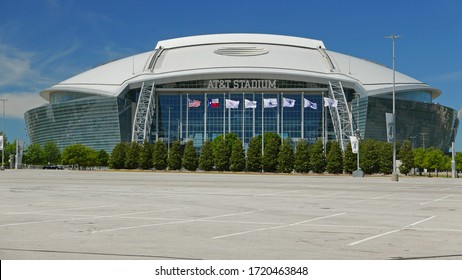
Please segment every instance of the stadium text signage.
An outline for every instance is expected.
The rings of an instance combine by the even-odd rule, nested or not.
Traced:
[[[207,89],[208,88],[219,89],[232,89],[230,88],[237,89],[272,89],[277,88],[277,85],[276,80],[209,80]]]

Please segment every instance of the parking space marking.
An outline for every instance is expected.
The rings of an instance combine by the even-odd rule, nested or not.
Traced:
[[[336,213],[338,214],[334,214],[326,216],[310,219],[295,223],[281,225],[279,226],[269,227],[252,230],[239,232],[225,235],[217,236],[216,236],[211,239],[220,239],[234,236],[263,231],[276,229],[289,227],[299,225],[310,222],[315,221],[316,221],[328,218],[343,215],[347,213]]]
[[[453,195],[449,195],[445,196],[441,198],[433,200],[420,203],[419,205],[424,205],[435,202],[441,201],[450,197],[455,196]]]
[[[390,193],[392,194],[383,195],[379,196],[366,199],[359,200],[350,202],[348,203],[352,204],[364,202],[370,200],[375,200],[384,198],[392,196],[398,194],[396,193]]]
[[[437,216],[432,216],[427,218],[416,222],[405,226],[401,228],[393,230],[383,233],[373,236],[354,242],[347,244],[349,246],[354,246],[362,243],[368,241],[378,238],[388,235],[407,229],[411,227],[427,221],[432,219],[436,217]]]
[[[189,207],[182,207],[180,208],[175,208],[159,210],[155,210],[138,212],[133,212],[117,214],[109,215],[87,216],[82,217],[82,215],[81,215],[77,218],[58,219],[46,220],[39,221],[23,222],[14,223],[6,224],[0,224],[0,227],[10,226],[14,226],[27,225],[45,223],[70,221],[87,220],[97,219],[110,218],[128,216],[137,214],[141,214],[155,212],[162,212],[178,210],[185,209]],[[34,213],[32,214],[36,214],[38,213]],[[47,215],[49,214],[44,214]]]
[[[5,215],[13,215],[32,214],[40,213],[55,212],[61,211],[78,210],[96,209],[101,208],[108,208],[118,206],[114,204],[110,205],[97,206],[89,207],[82,207],[70,208],[54,209],[37,211],[21,212],[6,212],[0,213],[0,214]]]
[[[209,217],[196,219],[188,219],[177,221],[162,223],[149,224],[134,226],[116,228],[100,230],[92,231],[92,233],[113,232],[111,231],[126,230],[135,229],[139,228],[152,227],[164,225],[187,223],[206,220],[233,216],[240,215],[249,214],[263,211],[263,209],[262,209],[257,210],[244,212],[241,212],[228,214]]]

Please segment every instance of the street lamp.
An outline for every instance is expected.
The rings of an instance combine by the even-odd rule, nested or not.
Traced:
[[[391,180],[394,181],[398,181],[398,175],[396,171],[396,122],[395,101],[395,43],[396,39],[401,37],[400,35],[396,35],[392,34],[394,35],[384,37],[387,38],[392,39],[392,53],[393,75],[393,86],[392,90],[393,106],[393,113],[392,111],[393,117],[393,166],[393,170]]]
[[[0,101],[4,102],[3,103],[3,126],[2,133],[3,137],[2,150],[2,163],[0,169],[0,170],[4,170],[4,157],[5,157],[4,153],[6,140],[5,135],[5,102],[9,100],[6,99],[4,98],[1,98]]]
[[[360,137],[359,120],[359,100],[360,96],[359,94],[357,95],[356,104],[357,115],[356,122],[356,128],[357,126],[355,133],[356,139],[357,159],[357,170],[353,171],[353,177],[364,177],[364,171],[361,170],[360,165],[360,154],[359,149],[360,141],[361,135]],[[352,148],[353,150],[353,145]]]

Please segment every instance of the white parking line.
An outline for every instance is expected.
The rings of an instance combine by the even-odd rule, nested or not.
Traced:
[[[82,210],[91,209],[104,208],[108,208],[118,206],[114,204],[112,205],[108,205],[98,206],[88,207],[68,208],[57,209],[45,210],[38,211],[20,212],[6,212],[0,213],[0,214],[7,215],[12,215],[31,214],[41,213],[52,212],[64,211],[75,210]]]
[[[137,212],[124,213],[120,214],[108,215],[92,216],[88,216],[76,218],[58,219],[48,220],[36,221],[26,222],[22,222],[6,224],[0,224],[0,227],[11,226],[27,225],[34,224],[46,223],[57,222],[73,221],[84,220],[100,219],[105,218],[110,218],[128,216],[137,214],[141,214],[153,212],[162,212],[178,210],[184,209],[189,207],[182,207],[180,208],[175,208],[160,210],[156,210]],[[32,214],[36,214],[38,213],[34,213]]]
[[[262,209],[258,210],[244,212],[241,212],[228,214],[209,217],[197,219],[189,219],[185,220],[177,221],[162,223],[149,224],[134,226],[116,228],[101,230],[92,231],[92,233],[111,232],[113,231],[124,230],[134,229],[148,227],[153,227],[157,226],[174,224],[187,223],[198,221],[208,220],[218,218],[227,217],[246,214],[254,213],[259,212],[264,210]]]
[[[392,193],[390,194],[384,195],[370,198],[366,199],[365,199],[354,201],[348,202],[351,204],[359,203],[364,202],[370,200],[375,200],[384,198],[392,196],[398,193]]]
[[[447,195],[447,196],[437,199],[425,202],[420,203],[419,205],[425,205],[431,203],[440,201],[453,196],[455,195]]]
[[[354,246],[364,242],[368,241],[381,237],[395,233],[406,229],[419,224],[427,221],[432,219],[436,217],[437,216],[431,216],[431,217],[421,220],[403,227],[395,230],[390,231],[380,234],[363,239],[355,242],[349,243],[348,246]]]
[[[290,224],[286,224],[278,226],[262,228],[258,229],[240,232],[225,235],[217,236],[216,236],[211,239],[218,239],[230,237],[244,234],[256,232],[261,231],[270,230],[288,227],[294,226],[302,224],[309,222],[316,221],[328,218],[343,215],[347,213],[338,213],[336,214],[330,215],[316,218],[303,221],[295,223]]]

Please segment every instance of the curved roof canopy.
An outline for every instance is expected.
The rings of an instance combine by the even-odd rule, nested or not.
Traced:
[[[50,101],[50,93],[57,92],[87,93],[105,96],[117,96],[128,87],[134,87],[146,80],[155,80],[159,83],[178,81],[224,77],[282,78],[286,79],[322,83],[334,80],[340,80],[361,94],[370,95],[389,93],[392,87],[392,70],[376,63],[327,50],[322,41],[288,36],[260,34],[217,34],[209,35],[195,36],[159,41],[154,50],[104,64],[77,75],[41,92],[43,98]],[[396,91],[429,91],[434,99],[441,94],[439,90],[406,75],[396,72]]]

